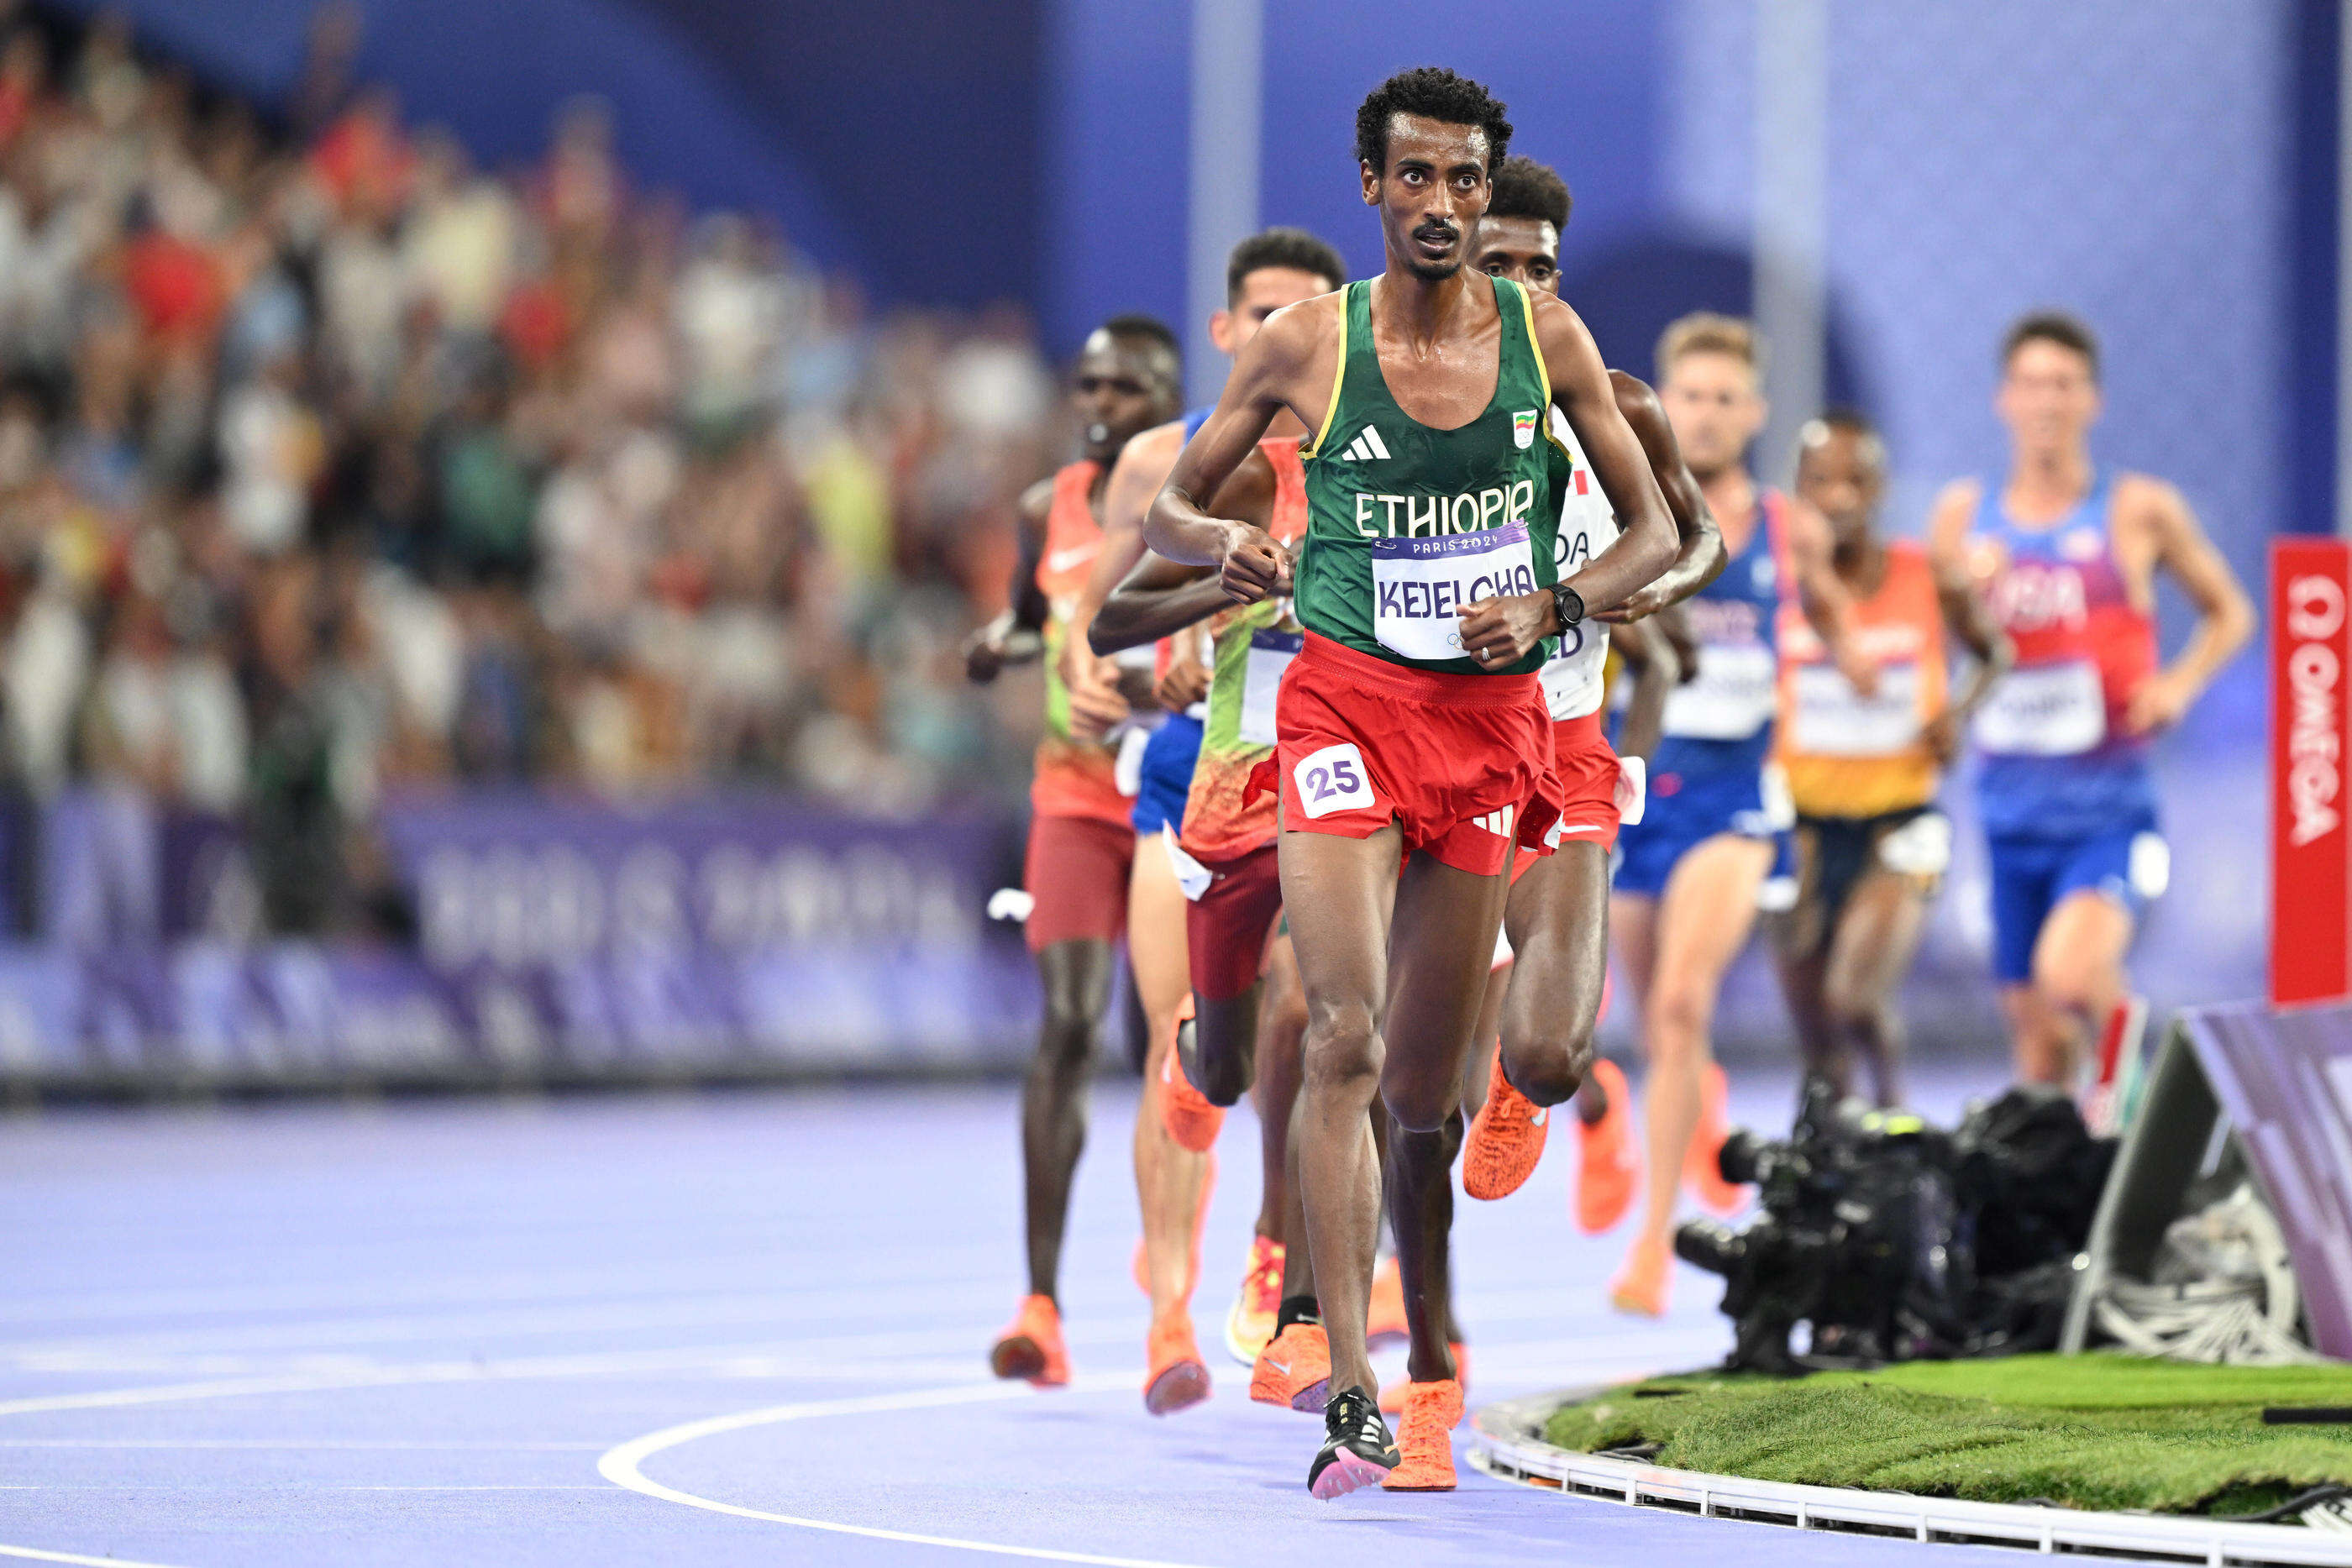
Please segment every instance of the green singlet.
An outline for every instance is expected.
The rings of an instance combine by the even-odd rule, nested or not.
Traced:
[[[1459,606],[1493,594],[1533,592],[1554,582],[1558,517],[1549,376],[1534,332],[1533,308],[1522,287],[1491,278],[1500,319],[1498,378],[1486,411],[1456,430],[1433,430],[1405,416],[1391,395],[1378,358],[1370,320],[1369,280],[1350,284],[1345,293],[1345,340],[1338,380],[1323,428],[1303,457],[1310,519],[1295,572],[1297,612],[1307,629],[1365,654],[1419,668],[1459,674],[1526,674],[1541,667],[1550,641],[1514,664],[1486,669],[1459,650]]]

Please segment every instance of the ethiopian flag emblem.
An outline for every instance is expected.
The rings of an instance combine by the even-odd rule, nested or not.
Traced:
[[[1536,433],[1539,411],[1515,412],[1512,416],[1515,447],[1523,450],[1530,447]]]

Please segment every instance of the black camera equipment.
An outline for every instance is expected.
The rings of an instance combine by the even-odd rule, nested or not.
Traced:
[[[1679,1228],[1677,1255],[1726,1279],[1722,1309],[1737,1327],[1729,1366],[1772,1372],[2020,1350],[2054,1343],[2074,1253],[2082,1246],[2113,1148],[2090,1138],[2071,1100],[2059,1092],[2023,1088],[1973,1107],[1958,1134],[1946,1133],[1909,1112],[1874,1110],[1817,1081],[1808,1083],[1796,1123],[1787,1139],[1770,1140],[1741,1128],[1727,1138],[1718,1162],[1725,1179],[1757,1186],[1762,1211],[1741,1230],[1705,1218]],[[1811,1325],[1811,1346],[1801,1357],[1790,1343],[1798,1322]]]

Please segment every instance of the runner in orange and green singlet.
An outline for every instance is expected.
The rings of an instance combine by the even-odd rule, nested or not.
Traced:
[[[1084,1090],[1096,1027],[1108,1002],[1118,939],[1123,925],[1133,834],[1108,748],[1081,735],[1075,705],[1093,704],[1096,733],[1124,716],[1124,703],[1114,692],[1075,693],[1062,679],[1058,654],[1069,612],[1101,541],[1097,510],[1109,468],[1130,436],[1167,420],[1179,405],[1181,364],[1173,333],[1150,318],[1121,316],[1090,336],[1076,365],[1074,398],[1084,433],[1085,456],[1023,496],[1021,549],[1008,610],[975,634],[965,650],[970,678],[986,685],[1006,665],[1047,653],[1045,734],[1038,744],[1024,882],[1033,901],[1026,936],[1044,983],[1045,1014],[1022,1103],[1029,1295],[990,1354],[995,1374],[1048,1386],[1066,1384],[1070,1376],[1058,1305],[1058,1268],[1072,1179],[1085,1136]]]

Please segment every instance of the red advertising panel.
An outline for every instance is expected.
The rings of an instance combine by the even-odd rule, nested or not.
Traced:
[[[2352,835],[2347,829],[2346,736],[2352,724],[2352,552],[2337,539],[2295,538],[2274,542],[2272,561],[2272,871],[2271,1001],[2274,1007],[2343,999],[2352,992]]]

